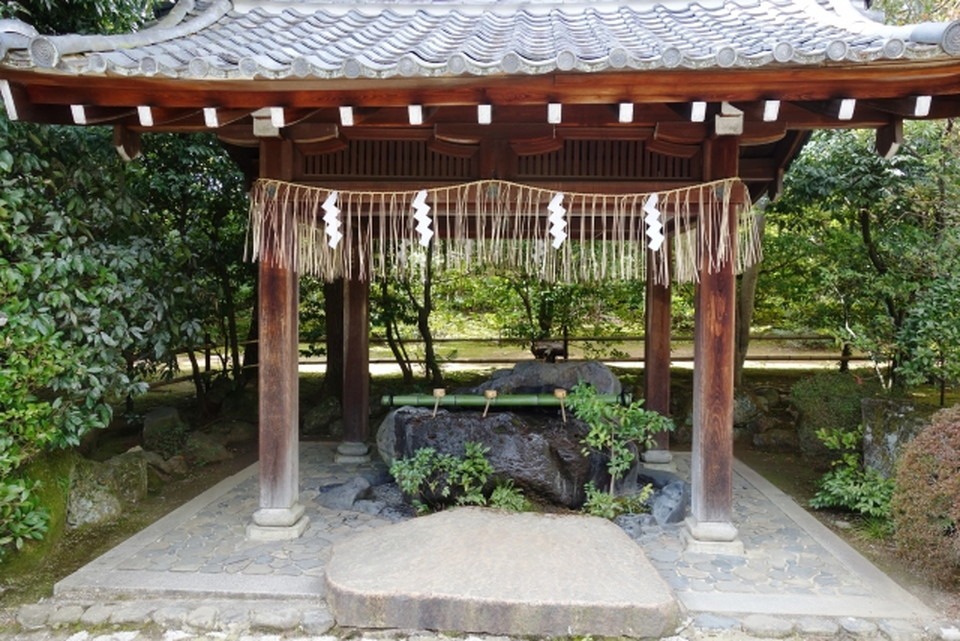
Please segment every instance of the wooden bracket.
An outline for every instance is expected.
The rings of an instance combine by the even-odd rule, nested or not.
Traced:
[[[141,138],[139,133],[124,126],[116,125],[113,131],[113,140],[115,148],[120,156],[125,162],[129,162],[138,158],[141,154]]]
[[[876,130],[876,135],[875,150],[879,156],[885,159],[889,159],[896,155],[903,141],[903,123],[902,119],[897,118],[887,125]]]

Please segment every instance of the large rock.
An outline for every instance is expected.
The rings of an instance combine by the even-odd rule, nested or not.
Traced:
[[[124,453],[111,458],[106,463],[118,492],[123,501],[130,503],[137,502],[146,496],[148,489],[148,462],[145,452],[139,446]]]
[[[259,428],[256,422],[249,422],[244,420],[234,419],[228,419],[216,423],[208,428],[207,432],[225,445],[234,445],[248,442],[257,439],[259,435]]]
[[[150,468],[157,472],[163,478],[175,477],[179,478],[184,476],[190,471],[185,458],[181,455],[174,456],[166,460],[158,453],[150,451],[145,451],[145,458]]]
[[[392,465],[396,457],[396,442],[395,417],[397,412],[412,410],[410,406],[405,406],[390,411],[384,418],[379,427],[376,436],[378,452],[382,461],[388,466]]]
[[[637,489],[648,484],[653,487],[654,492],[648,503],[654,520],[660,526],[679,523],[686,517],[691,500],[691,493],[690,484],[671,472],[641,467],[638,472],[636,483]]]
[[[864,430],[863,437],[863,454],[865,467],[878,471],[885,479],[894,476],[896,463],[902,448],[926,426],[929,412],[918,411],[914,404],[903,401],[880,399],[863,399],[861,403]]]
[[[184,447],[185,457],[194,465],[200,466],[232,459],[233,455],[222,442],[211,435],[199,432],[189,434]]]
[[[112,469],[106,464],[86,459],[80,459],[75,466],[70,486],[67,510],[67,525],[71,528],[77,528],[82,526],[108,523],[119,517],[122,512],[122,501]]]
[[[622,390],[620,381],[605,364],[595,361],[571,361],[560,363],[547,363],[536,361],[525,361],[516,364],[512,370],[499,370],[493,374],[492,378],[473,389],[471,393],[480,394],[487,390],[495,390],[499,393],[507,394],[524,393],[550,393],[559,388],[569,390],[581,382],[589,383],[601,394],[620,394]]]
[[[583,504],[584,497],[583,485],[593,479],[599,485],[604,482],[602,466],[598,457],[584,457],[580,440],[589,430],[583,422],[573,419],[564,424],[557,418],[522,416],[508,412],[495,412],[485,418],[478,412],[449,412],[442,410],[434,418],[429,408],[401,408],[394,413],[395,453],[398,458],[410,458],[419,448],[430,447],[441,453],[463,456],[466,442],[479,442],[491,449],[487,456],[498,477],[511,479],[527,493],[539,496],[551,502],[575,508]]]
[[[144,449],[157,452],[166,458],[179,454],[186,442],[187,432],[187,425],[181,418],[176,408],[165,406],[161,406],[150,411],[144,418],[142,440]]]
[[[761,417],[762,413],[757,400],[751,393],[740,390],[737,390],[734,395],[733,418],[733,425],[736,430],[738,428],[746,430],[753,431],[755,422]]]

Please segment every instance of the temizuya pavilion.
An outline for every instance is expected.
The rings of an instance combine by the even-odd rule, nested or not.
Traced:
[[[445,260],[534,268],[548,278],[647,277],[647,405],[669,411],[669,286],[676,278],[697,281],[692,515],[688,522],[690,541],[708,551],[730,551],[738,542],[732,514],[732,425],[735,270],[760,258],[748,205],[752,197],[776,194],[785,169],[815,128],[873,128],[878,154],[896,153],[905,119],[960,116],[960,23],[885,26],[867,7],[849,0],[639,0],[634,2],[445,0],[180,0],[159,23],[134,34],[115,36],[43,36],[22,22],[0,20],[0,86],[8,117],[26,121],[113,126],[119,152],[133,158],[144,131],[212,131],[233,149],[253,178],[253,248],[260,260],[260,506],[248,531],[261,538],[292,538],[302,533],[308,519],[298,501],[297,283],[300,272],[344,280],[344,455],[365,455],[368,430],[368,281],[386,269],[414,265],[420,244],[434,243]]]

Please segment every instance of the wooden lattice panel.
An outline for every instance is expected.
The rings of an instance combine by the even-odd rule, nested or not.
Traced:
[[[522,155],[517,158],[517,176],[519,180],[549,178],[579,180],[632,180],[641,179],[698,180],[701,176],[700,164],[697,158],[674,157],[651,152],[641,140],[567,140],[559,150],[551,153],[532,155]]]
[[[476,157],[461,157],[439,153],[429,149],[429,142],[418,140],[350,140],[345,148],[331,153],[303,154],[303,177],[308,178],[348,178],[356,180],[388,180],[429,179],[468,181],[479,178],[478,162]]]

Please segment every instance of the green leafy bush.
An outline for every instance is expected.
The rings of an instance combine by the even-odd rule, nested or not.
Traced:
[[[47,531],[49,516],[49,512],[39,504],[35,492],[36,484],[18,479],[4,482],[0,487],[0,560],[5,555],[6,551],[12,547],[19,551],[27,540],[40,540]]]
[[[890,503],[894,488],[894,482],[872,469],[865,469],[862,462],[861,447],[863,428],[859,426],[855,431],[844,431],[837,429],[822,429],[817,431],[817,436],[827,449],[839,455],[832,463],[832,468],[818,481],[818,490],[809,504],[816,509],[838,508],[883,521],[889,519]]]
[[[531,504],[524,496],[522,492],[519,488],[515,487],[512,480],[508,480],[499,484],[493,489],[488,502],[489,507],[510,511],[521,512],[531,510]]]
[[[960,585],[960,469],[960,405],[936,412],[931,419],[930,425],[905,446],[897,466],[895,491],[892,502],[892,514],[898,551],[903,557],[941,583],[955,587]]]
[[[645,513],[650,511],[648,503],[650,497],[653,493],[653,487],[649,484],[645,485],[639,493],[628,495],[615,495],[597,488],[593,483],[589,482],[585,487],[586,499],[582,510],[590,515],[611,520],[622,514],[636,514]]]
[[[477,442],[466,442],[464,455],[460,457],[437,452],[433,447],[420,448],[411,458],[395,460],[389,469],[400,488],[411,500],[418,513],[422,514],[441,509],[451,504],[489,506],[505,509],[526,509],[527,503],[519,489],[514,487],[511,481],[499,484],[491,490],[488,498],[487,487],[494,470],[485,455],[490,449]]]
[[[846,432],[856,431],[862,419],[861,406],[862,399],[873,395],[878,390],[875,384],[865,382],[851,374],[838,372],[822,372],[802,379],[792,386],[790,396],[792,402],[800,412],[798,435],[801,451],[805,458],[826,463],[833,455],[818,436],[820,430]]]
[[[628,406],[602,401],[593,386],[585,383],[581,383],[573,388],[568,398],[568,404],[575,416],[588,424],[589,431],[582,441],[585,456],[592,451],[599,452],[607,456],[607,468],[611,478],[609,493],[613,494],[616,480],[620,479],[632,466],[636,456],[635,447],[650,447],[654,436],[660,432],[673,430],[673,421],[657,412],[643,409],[643,400],[636,400]]]
[[[592,385],[581,383],[574,387],[568,398],[569,406],[576,417],[587,423],[590,429],[582,441],[585,456],[594,451],[607,455],[607,469],[610,475],[610,484],[607,491],[600,490],[592,481],[585,485],[586,500],[582,509],[590,515],[610,519],[625,513],[640,513],[648,510],[647,502],[654,489],[648,484],[639,493],[631,495],[616,495],[615,484],[633,465],[638,447],[650,447],[655,434],[675,428],[672,420],[656,412],[643,409],[643,400],[636,400],[628,406],[602,401]]]

